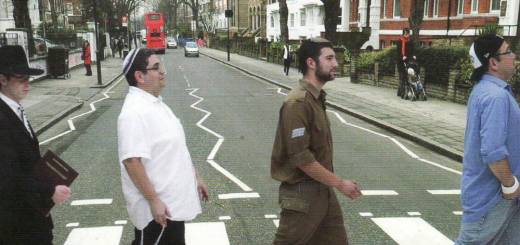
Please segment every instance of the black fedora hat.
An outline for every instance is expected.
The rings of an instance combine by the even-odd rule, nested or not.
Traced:
[[[4,46],[0,47],[0,73],[5,74],[15,74],[36,75],[41,75],[44,71],[40,69],[30,68],[24,49],[18,45],[14,45],[12,46]]]

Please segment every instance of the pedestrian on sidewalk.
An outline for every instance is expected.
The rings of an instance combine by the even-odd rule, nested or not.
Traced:
[[[82,58],[83,61],[84,59],[84,65],[86,69],[86,76],[92,76],[91,63],[91,50],[90,46],[89,41],[85,40],[83,47]]]
[[[478,37],[472,45],[469,53],[471,57],[474,69],[471,79],[477,82],[472,91],[468,100],[467,125],[465,133],[463,168],[461,183],[461,200],[463,213],[460,231],[456,244],[520,244],[520,207],[519,203],[520,191],[518,179],[520,175],[520,109],[506,81],[512,77],[515,71],[514,63],[516,56],[511,50],[509,44],[501,37],[494,34]]]
[[[53,236],[52,232],[53,226],[51,215],[45,215],[39,209],[51,208],[55,204],[61,204],[70,198],[71,192],[67,186],[63,185],[54,186],[50,183],[37,180],[33,175],[32,171],[37,162],[41,158],[39,145],[37,137],[30,124],[20,103],[27,95],[29,91],[29,75],[41,75],[44,70],[30,68],[24,49],[20,46],[2,46],[0,50],[0,97],[0,238],[0,244],[35,244],[48,245],[52,244]]]
[[[345,196],[354,199],[361,197],[360,186],[354,180],[343,180],[333,172],[332,134],[325,106],[325,98],[326,94],[322,89],[325,83],[335,78],[337,63],[331,42],[322,38],[313,38],[303,42],[298,53],[299,69],[304,75],[297,86],[288,94],[279,112],[279,120],[272,152],[271,163],[271,177],[281,182],[279,189],[279,203],[281,207],[280,221],[273,244],[342,245],[348,244],[347,236],[344,224],[342,211],[333,189],[335,188]]]
[[[404,97],[405,90],[405,86],[408,81],[408,77],[406,69],[404,63],[408,61],[408,59],[413,57],[415,60],[415,56],[413,54],[413,43],[411,42],[410,31],[408,28],[403,29],[403,35],[399,39],[397,46],[398,52],[398,56],[397,63],[399,75],[399,85],[397,93],[397,96]]]
[[[117,49],[119,54],[119,58],[122,58],[122,52],[124,45],[122,39],[122,37],[120,37],[117,42]]]
[[[166,104],[162,101],[161,92],[166,85],[165,77],[166,71],[160,58],[149,49],[139,48],[131,51],[126,57],[123,63],[123,70],[129,86],[129,91],[125,99],[117,124],[118,134],[118,144],[122,181],[122,187],[130,219],[135,227],[135,238],[132,244],[154,244],[185,245],[184,222],[194,219],[201,211],[200,199],[208,201],[208,188],[195,170],[186,144],[184,131],[180,121]]]
[[[284,72],[286,76],[288,76],[290,68],[290,67],[292,60],[291,47],[287,44],[285,44],[284,47],[284,52],[283,56],[284,62]]]

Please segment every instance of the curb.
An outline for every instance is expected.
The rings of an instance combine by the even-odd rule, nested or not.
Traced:
[[[417,143],[427,148],[456,161],[462,162],[463,157],[463,153],[453,148],[437,142],[419,135],[408,130],[386,122],[342,105],[340,105],[334,102],[327,101],[326,104],[333,108],[369,123],[398,135],[402,137]],[[288,90],[293,88],[279,82],[257,74],[210,55],[200,52],[203,55],[239,70],[245,73],[270,83]]]
[[[120,78],[123,74],[124,73],[121,73],[115,76],[109,81],[106,83],[100,85],[96,85],[98,84],[88,87],[91,88],[105,88],[109,86],[111,84],[116,80]]]
[[[34,128],[34,130],[37,136],[38,136],[46,130],[53,126],[53,125],[73,112],[77,110],[82,107],[83,103],[84,102],[76,102],[76,103],[70,106],[64,110],[60,113],[54,116],[48,120],[44,122],[41,126]]]
[[[44,132],[46,130],[53,126],[56,123],[72,113],[82,107],[84,103],[82,100],[81,102],[77,102],[64,110],[60,113],[54,116],[48,120],[44,122],[41,126],[34,128],[34,130],[37,136]],[[108,86],[118,79],[122,76],[122,73],[117,75],[108,82],[105,84],[95,87],[89,87],[92,88],[104,88]]]

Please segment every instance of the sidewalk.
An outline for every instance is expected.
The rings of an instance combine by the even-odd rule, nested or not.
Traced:
[[[464,132],[466,121],[466,106],[451,102],[428,98],[428,101],[420,101],[412,102],[398,98],[394,89],[384,88],[361,84],[354,84],[350,82],[350,78],[338,78],[328,83],[324,87],[328,94],[327,99],[329,106],[393,132],[401,136],[411,140],[458,161],[462,161]],[[201,47],[200,53],[232,66],[252,75],[285,88],[292,88],[302,76],[296,69],[291,68],[289,77],[283,74],[283,66],[231,53],[230,62],[227,62],[227,54],[223,51]]]
[[[74,111],[82,107],[83,103],[88,101],[105,87],[114,81],[122,72],[121,64],[123,60],[116,58],[110,58],[101,62],[102,81],[102,85],[97,85],[97,66],[93,63],[92,68],[93,76],[85,76],[85,68],[81,66],[74,69],[70,70],[71,79],[47,79],[31,82],[31,89],[28,96],[22,102],[32,126],[37,135],[40,134],[55,123],[68,115]]]

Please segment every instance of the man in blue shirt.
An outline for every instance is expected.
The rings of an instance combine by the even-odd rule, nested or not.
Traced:
[[[484,35],[475,40],[470,49],[470,54],[474,68],[472,80],[479,82],[473,88],[468,102],[467,125],[465,136],[463,171],[461,182],[461,199],[463,210],[463,214],[460,232],[456,244],[520,244],[520,207],[519,203],[520,189],[517,177],[520,178],[520,109],[512,94],[510,85],[505,82],[511,78],[515,71],[515,63],[516,56],[502,37],[495,35]]]

